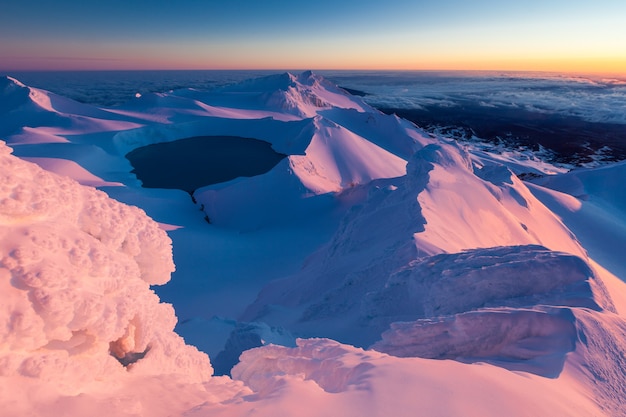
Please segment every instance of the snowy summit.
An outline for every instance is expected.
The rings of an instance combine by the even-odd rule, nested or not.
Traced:
[[[6,416],[306,416],[626,416],[626,274],[620,249],[626,246],[626,191],[623,182],[624,163],[569,172],[533,158],[516,158],[429,134],[404,119],[382,113],[322,77],[306,72],[279,74],[202,92],[192,88],[142,95],[123,105],[107,108],[82,104],[6,77],[0,79],[0,277],[2,292],[0,355],[0,407]]]

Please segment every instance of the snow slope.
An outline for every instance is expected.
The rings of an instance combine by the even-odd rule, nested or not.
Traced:
[[[535,180],[541,187],[532,184],[530,190],[553,211],[561,217],[563,221],[578,237],[588,250],[591,256],[612,272],[621,277],[626,277],[626,267],[622,258],[622,248],[626,247],[626,225],[623,220],[626,215],[626,189],[623,184],[623,180],[626,176],[626,166],[623,162],[593,169],[580,169],[553,178],[549,177]]]
[[[304,335],[323,335],[364,345],[367,331],[356,323],[373,314],[363,305],[366,295],[384,286],[388,277],[414,260],[442,253],[455,253],[472,249],[536,244],[586,258],[585,252],[562,222],[530,193],[526,186],[504,166],[485,165],[479,168],[474,166],[466,152],[453,144],[429,145],[416,152],[407,165],[407,176],[371,184],[367,201],[351,210],[345,217],[333,238],[309,260],[304,268],[293,276],[268,286],[242,318],[246,320],[260,320],[302,330]],[[330,317],[331,324],[323,326],[315,325],[311,332],[304,330],[322,317]],[[283,310],[282,314],[274,313],[272,309]],[[296,311],[284,310],[286,306]],[[357,315],[349,322],[350,315]]]
[[[210,91],[187,89],[144,96],[116,108],[95,108],[25,86],[10,77],[0,79],[0,135],[13,149],[0,144],[0,276],[3,331],[0,336],[0,402],[4,415],[216,416],[337,415],[625,416],[626,295],[619,243],[623,240],[624,185],[619,180],[623,165],[568,173],[537,160],[495,154],[428,135],[407,121],[384,115],[313,73],[274,75]],[[265,140],[287,157],[267,174],[204,187],[194,193],[195,204],[183,190],[142,189],[124,155],[132,149],[153,143],[207,135],[243,136]],[[161,298],[175,304],[180,321],[177,332],[211,355],[211,361],[174,332],[175,312],[150,289],[153,285]],[[522,182],[514,173],[550,174],[533,184]],[[213,376],[212,362],[222,373],[232,369],[232,377]],[[608,249],[604,235],[617,245]]]

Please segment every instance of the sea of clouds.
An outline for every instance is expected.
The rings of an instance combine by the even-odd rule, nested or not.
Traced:
[[[470,104],[490,108],[518,108],[528,111],[578,117],[589,122],[626,124],[626,77],[606,76],[579,76],[550,73],[509,72],[405,71],[316,71],[341,86],[366,93],[364,99],[370,104],[378,108],[423,109],[433,106],[446,107],[459,107]],[[182,88],[211,89],[280,71],[97,71],[93,72],[27,72],[8,74],[31,86],[46,89],[82,102],[104,106],[112,106],[124,103],[148,92],[164,92]]]

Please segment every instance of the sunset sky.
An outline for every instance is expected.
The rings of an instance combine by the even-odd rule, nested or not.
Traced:
[[[626,2],[622,0],[536,0],[516,1],[490,0],[326,0],[308,1],[286,0],[64,0],[13,0],[3,4],[0,16],[0,70],[105,69],[455,69],[532,70],[626,73]]]

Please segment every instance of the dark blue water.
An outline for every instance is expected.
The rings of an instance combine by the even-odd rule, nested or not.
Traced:
[[[503,141],[532,147],[540,144],[555,151],[563,161],[583,160],[601,150],[608,151],[609,159],[626,159],[626,77],[575,75],[521,72],[398,71],[316,71],[340,86],[365,93],[363,99],[371,105],[388,113],[395,113],[412,121],[429,131],[438,133],[447,132],[494,141]],[[273,74],[278,71],[212,71],[110,71],[66,72],[25,72],[8,74],[28,85],[45,89],[79,101],[100,106],[115,106],[132,99],[137,94],[168,91],[188,87],[206,90],[252,78]]]
[[[201,136],[154,144],[137,148],[126,155],[134,168],[134,172],[144,187],[151,188],[181,189],[191,194],[200,187],[228,181],[240,177],[250,177],[266,173],[286,156],[273,150],[268,142],[254,139],[230,136]]]

